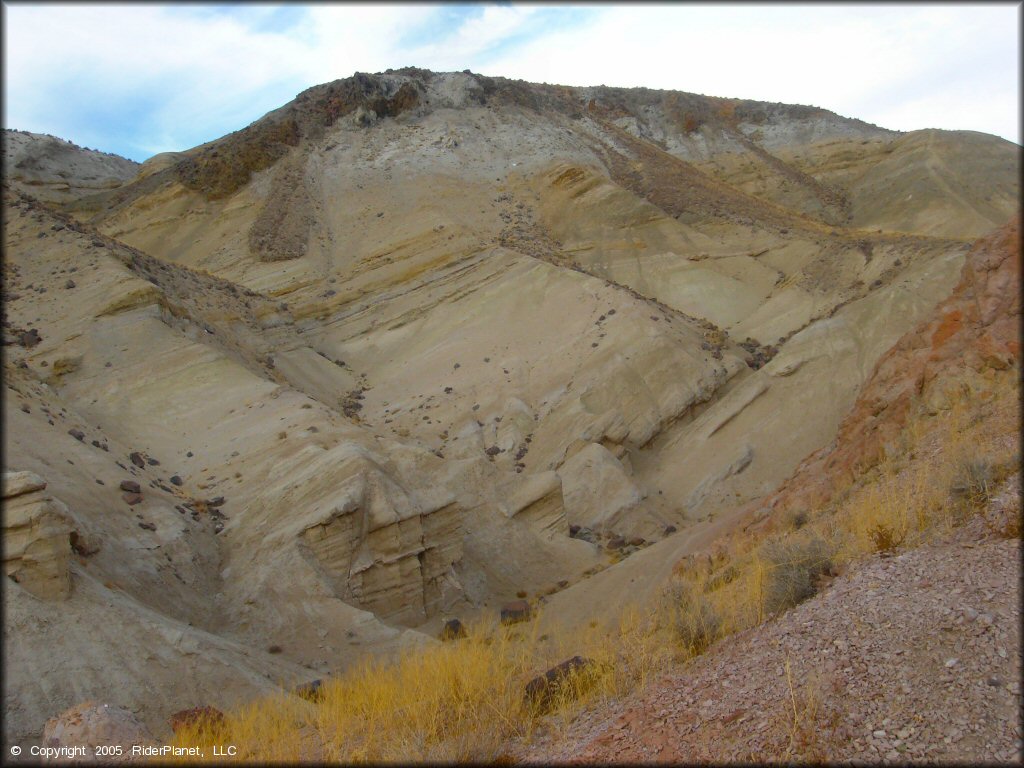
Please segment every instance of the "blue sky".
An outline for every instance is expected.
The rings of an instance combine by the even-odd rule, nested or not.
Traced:
[[[1020,4],[725,4],[574,5],[524,4],[196,4],[61,4],[21,2],[4,2],[4,127],[48,133],[140,161],[159,152],[185,149],[239,129],[313,85],[354,74],[412,65],[440,71],[471,69],[484,74],[571,85],[640,86],[817,106],[893,129],[944,128],[982,131],[1020,142],[1019,75]]]

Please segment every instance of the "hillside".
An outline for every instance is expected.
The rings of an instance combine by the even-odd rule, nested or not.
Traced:
[[[101,190],[116,188],[133,179],[139,171],[139,164],[116,155],[80,147],[72,143],[56,137],[5,128],[3,132],[3,177],[11,187],[46,202],[63,203],[96,193]]]
[[[558,763],[796,761],[940,761],[1013,763],[1021,760],[1020,515],[1020,219],[974,245],[952,295],[881,358],[831,446],[808,458],[776,493],[747,509],[748,523],[725,540],[676,563],[684,585],[706,561],[712,573],[697,582],[712,595],[726,573],[739,582],[751,542],[795,542],[783,551],[798,552],[808,528],[837,541],[827,575],[814,583],[807,602],[722,639],[697,658],[673,667],[634,694],[585,707],[568,728],[547,726],[537,739],[511,741],[510,750],[522,762]],[[859,548],[843,531],[867,533],[867,555],[843,565],[841,556]]]
[[[955,289],[972,242],[1003,225],[1019,207],[1019,147],[994,137],[958,132],[897,133],[818,109],[649,90],[545,86],[476,75],[405,69],[317,85],[244,129],[202,146],[135,164],[47,137],[5,130],[4,208],[5,474],[5,499],[25,513],[4,530],[42,558],[4,561],[23,577],[5,583],[6,720],[14,739],[29,742],[49,717],[86,698],[109,699],[136,712],[153,732],[166,734],[171,712],[205,704],[226,708],[251,697],[342,672],[370,653],[384,658],[409,648],[432,647],[445,620],[496,621],[499,607],[523,594],[553,625],[568,630],[616,620],[625,606],[660,592],[678,560],[726,533],[837,435],[880,359]]]

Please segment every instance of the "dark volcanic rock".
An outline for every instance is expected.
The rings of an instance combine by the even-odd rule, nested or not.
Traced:
[[[26,348],[31,348],[43,341],[37,329],[34,328],[22,333],[19,338],[20,345]]]
[[[440,634],[440,639],[444,641],[466,638],[467,634],[465,628],[459,619],[455,618],[446,622]]]
[[[517,600],[503,605],[500,611],[500,619],[502,624],[512,624],[529,620],[531,617],[531,610],[528,602],[524,600]]]
[[[141,494],[141,487],[138,482],[131,480],[122,480],[119,485],[120,490],[133,494]]]
[[[323,684],[321,679],[316,679],[308,683],[303,684],[293,688],[291,692],[295,695],[312,702],[320,702],[323,698]]]
[[[593,667],[593,662],[589,659],[577,655],[551,668],[543,675],[536,677],[527,684],[525,691],[527,701],[543,711],[551,705],[554,699],[563,689],[566,683],[574,676]]]
[[[100,550],[100,542],[92,536],[83,535],[76,531],[71,531],[69,540],[72,550],[81,556],[86,557],[93,555]]]
[[[179,711],[172,714],[170,718],[170,724],[174,734],[186,726],[198,727],[207,730],[217,730],[226,725],[226,718],[221,711],[211,706],[202,706]]]

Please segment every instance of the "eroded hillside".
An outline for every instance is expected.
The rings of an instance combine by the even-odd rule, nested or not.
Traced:
[[[192,150],[156,156],[105,191],[86,195],[88,158],[57,159],[48,143],[18,145],[20,167],[37,169],[34,182],[5,175],[5,469],[34,473],[50,498],[76,548],[64,563],[71,585],[60,608],[8,583],[9,682],[6,705],[14,733],[30,736],[47,717],[87,696],[118,699],[160,730],[173,710],[205,703],[220,704],[343,669],[361,655],[431,641],[446,618],[488,617],[521,592],[567,624],[588,622],[659,586],[681,553],[727,527],[740,505],[770,493],[810,454],[829,444],[879,358],[951,292],[973,238],[1003,224],[1018,204],[1019,148],[990,136],[927,132],[899,134],[821,110],[656,91],[541,86],[496,78],[408,69],[318,85],[245,129]],[[59,679],[31,659],[41,646],[65,665]],[[31,196],[63,180],[75,194]],[[205,673],[183,680],[178,664],[197,664]]]

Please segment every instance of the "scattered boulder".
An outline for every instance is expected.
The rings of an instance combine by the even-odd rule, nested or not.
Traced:
[[[502,624],[512,624],[527,621],[531,618],[531,611],[529,603],[525,600],[516,600],[502,606],[500,612],[500,620]]]
[[[323,683],[321,679],[316,679],[312,681],[293,688],[291,692],[295,695],[299,697],[315,703],[322,701],[324,693],[323,688]]]
[[[662,533],[666,536],[670,535],[676,532],[677,530],[676,526],[672,525],[667,525]]]
[[[83,534],[77,531],[71,531],[69,538],[72,550],[77,554],[84,557],[88,557],[98,552],[101,546],[99,540],[92,536]]]
[[[459,619],[455,618],[447,621],[441,631],[440,638],[443,641],[447,641],[459,639],[467,637],[467,633],[464,626]]]
[[[22,332],[19,338],[19,343],[22,347],[31,348],[39,344],[43,340],[37,329],[33,328],[28,331]]]
[[[626,544],[625,539],[621,536],[616,535],[609,540],[606,545],[606,548],[610,550],[620,550],[624,548]]]
[[[553,667],[543,674],[535,678],[528,683],[525,690],[526,701],[542,711],[547,710],[555,700],[556,696],[564,689],[565,685],[582,672],[593,668],[594,664],[591,660],[577,655]]]
[[[172,485],[178,486],[182,486],[183,482],[182,478],[177,475],[172,475],[169,480]]]
[[[84,441],[84,433],[80,430],[76,428],[71,428],[73,429],[68,430],[68,434],[74,438],[79,441]]]
[[[123,493],[122,496],[123,500],[131,506],[139,503],[143,501],[143,496],[139,493]]]
[[[132,452],[129,457],[132,464],[140,468],[145,468],[146,464],[145,460],[140,452]]]
[[[218,496],[205,502],[207,507],[212,508],[216,508],[222,506],[225,502],[225,498],[222,496]]]
[[[646,544],[646,540],[641,537],[633,537],[628,541],[628,545],[632,547],[641,547]]]
[[[98,746],[148,745],[154,742],[153,737],[133,713],[123,708],[90,700],[74,706],[46,722],[43,731],[43,745],[47,747],[84,746],[89,754]]]
[[[68,279],[65,283],[65,288],[68,289],[72,289],[76,287],[76,283],[72,279]]]
[[[140,484],[136,481],[130,480],[122,480],[119,486],[120,490],[135,494],[141,494],[141,489]]]
[[[211,706],[202,706],[179,711],[171,715],[170,724],[174,734],[186,727],[192,727],[210,731],[222,729],[226,724],[226,718],[221,711]]]

